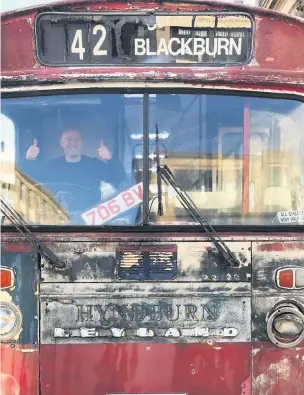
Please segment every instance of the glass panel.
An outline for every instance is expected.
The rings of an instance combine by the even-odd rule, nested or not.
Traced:
[[[23,216],[28,223],[60,225],[64,224],[89,225],[133,225],[141,223],[142,187],[142,172],[134,172],[134,159],[136,154],[142,156],[142,145],[138,146],[132,136],[134,132],[142,134],[142,124],[143,104],[142,95],[104,94],[86,94],[20,98],[7,98],[2,101],[2,117],[3,135],[5,139],[1,143],[1,157],[5,172],[1,172],[2,197],[10,197],[9,202]]]
[[[211,224],[274,224],[303,223],[302,215],[299,211],[304,209],[303,135],[304,107],[303,103],[282,99],[258,98],[222,95],[166,94],[150,95],[150,202],[157,194],[157,182],[155,152],[155,132],[158,125],[160,141],[160,163],[169,167],[178,182],[191,198],[201,213],[207,216]],[[150,223],[177,224],[194,222],[182,206],[174,190],[162,181],[162,200],[165,216],[157,216],[157,203],[152,205],[150,219]]]

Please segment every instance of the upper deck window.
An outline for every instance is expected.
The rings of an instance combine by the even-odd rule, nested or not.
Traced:
[[[207,216],[212,224],[257,224],[261,225],[301,223],[301,216],[294,211],[304,210],[304,186],[303,139],[304,104],[294,100],[250,97],[222,94],[183,94],[143,93],[87,94],[10,98],[3,99],[2,111],[14,132],[5,131],[5,147],[10,147],[14,153],[10,178],[2,178],[2,196],[7,196],[6,189],[10,192],[10,203],[26,217],[27,222],[35,224],[72,225],[139,225],[145,220],[151,224],[193,224],[193,220],[183,208],[174,190],[166,184],[162,184],[163,217],[157,215],[156,144],[156,130],[159,134],[160,164],[168,166],[177,180],[203,214]],[[149,179],[149,196],[144,196],[142,181],[145,170]],[[149,135],[149,158],[144,158],[143,135]],[[148,217],[143,218],[142,207],[145,198],[151,209]],[[142,125],[149,125],[149,130],[144,130]]]

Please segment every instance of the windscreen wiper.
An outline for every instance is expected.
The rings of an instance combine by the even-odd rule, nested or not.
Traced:
[[[158,216],[163,216],[163,212],[162,195],[162,186],[160,172],[161,166],[160,168],[160,163],[159,136],[159,130],[157,122],[156,124],[156,128],[155,132],[156,140],[156,156],[157,176],[157,191],[158,197],[157,195],[158,201]]]
[[[163,180],[174,189],[181,203],[185,209],[192,217],[196,221],[201,225],[212,242],[215,246],[219,253],[227,264],[231,267],[238,267],[240,264],[238,260],[225,243],[216,232],[205,216],[201,215],[195,204],[185,190],[181,186],[176,179],[171,171],[168,166],[165,165],[164,167],[158,166],[157,170],[159,178]]]
[[[53,266],[59,268],[63,268],[66,266],[64,262],[59,259],[54,253],[31,232],[22,216],[13,208],[2,198],[0,198],[1,204],[1,212],[10,222],[25,238],[31,245],[40,255],[44,256],[47,261]]]

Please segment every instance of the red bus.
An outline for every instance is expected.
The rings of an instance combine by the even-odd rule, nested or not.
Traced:
[[[267,10],[233,4],[203,1],[165,2],[147,2],[83,1],[58,3],[2,14],[1,199],[1,394],[17,395],[152,395],[300,395],[304,393],[304,242],[303,238],[304,200],[303,124],[304,120],[304,24],[301,20]]]

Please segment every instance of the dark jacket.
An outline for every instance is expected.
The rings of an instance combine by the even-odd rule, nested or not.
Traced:
[[[81,210],[92,206],[100,202],[100,182],[103,181],[113,185],[116,189],[120,189],[125,181],[126,177],[123,166],[120,162],[113,159],[106,163],[96,158],[91,158],[83,155],[80,161],[76,162],[67,162],[63,156],[44,164],[34,161],[24,161],[21,166],[21,170],[40,184],[44,185],[47,190],[55,197],[58,192],[68,192],[73,196],[71,209],[76,210]]]

